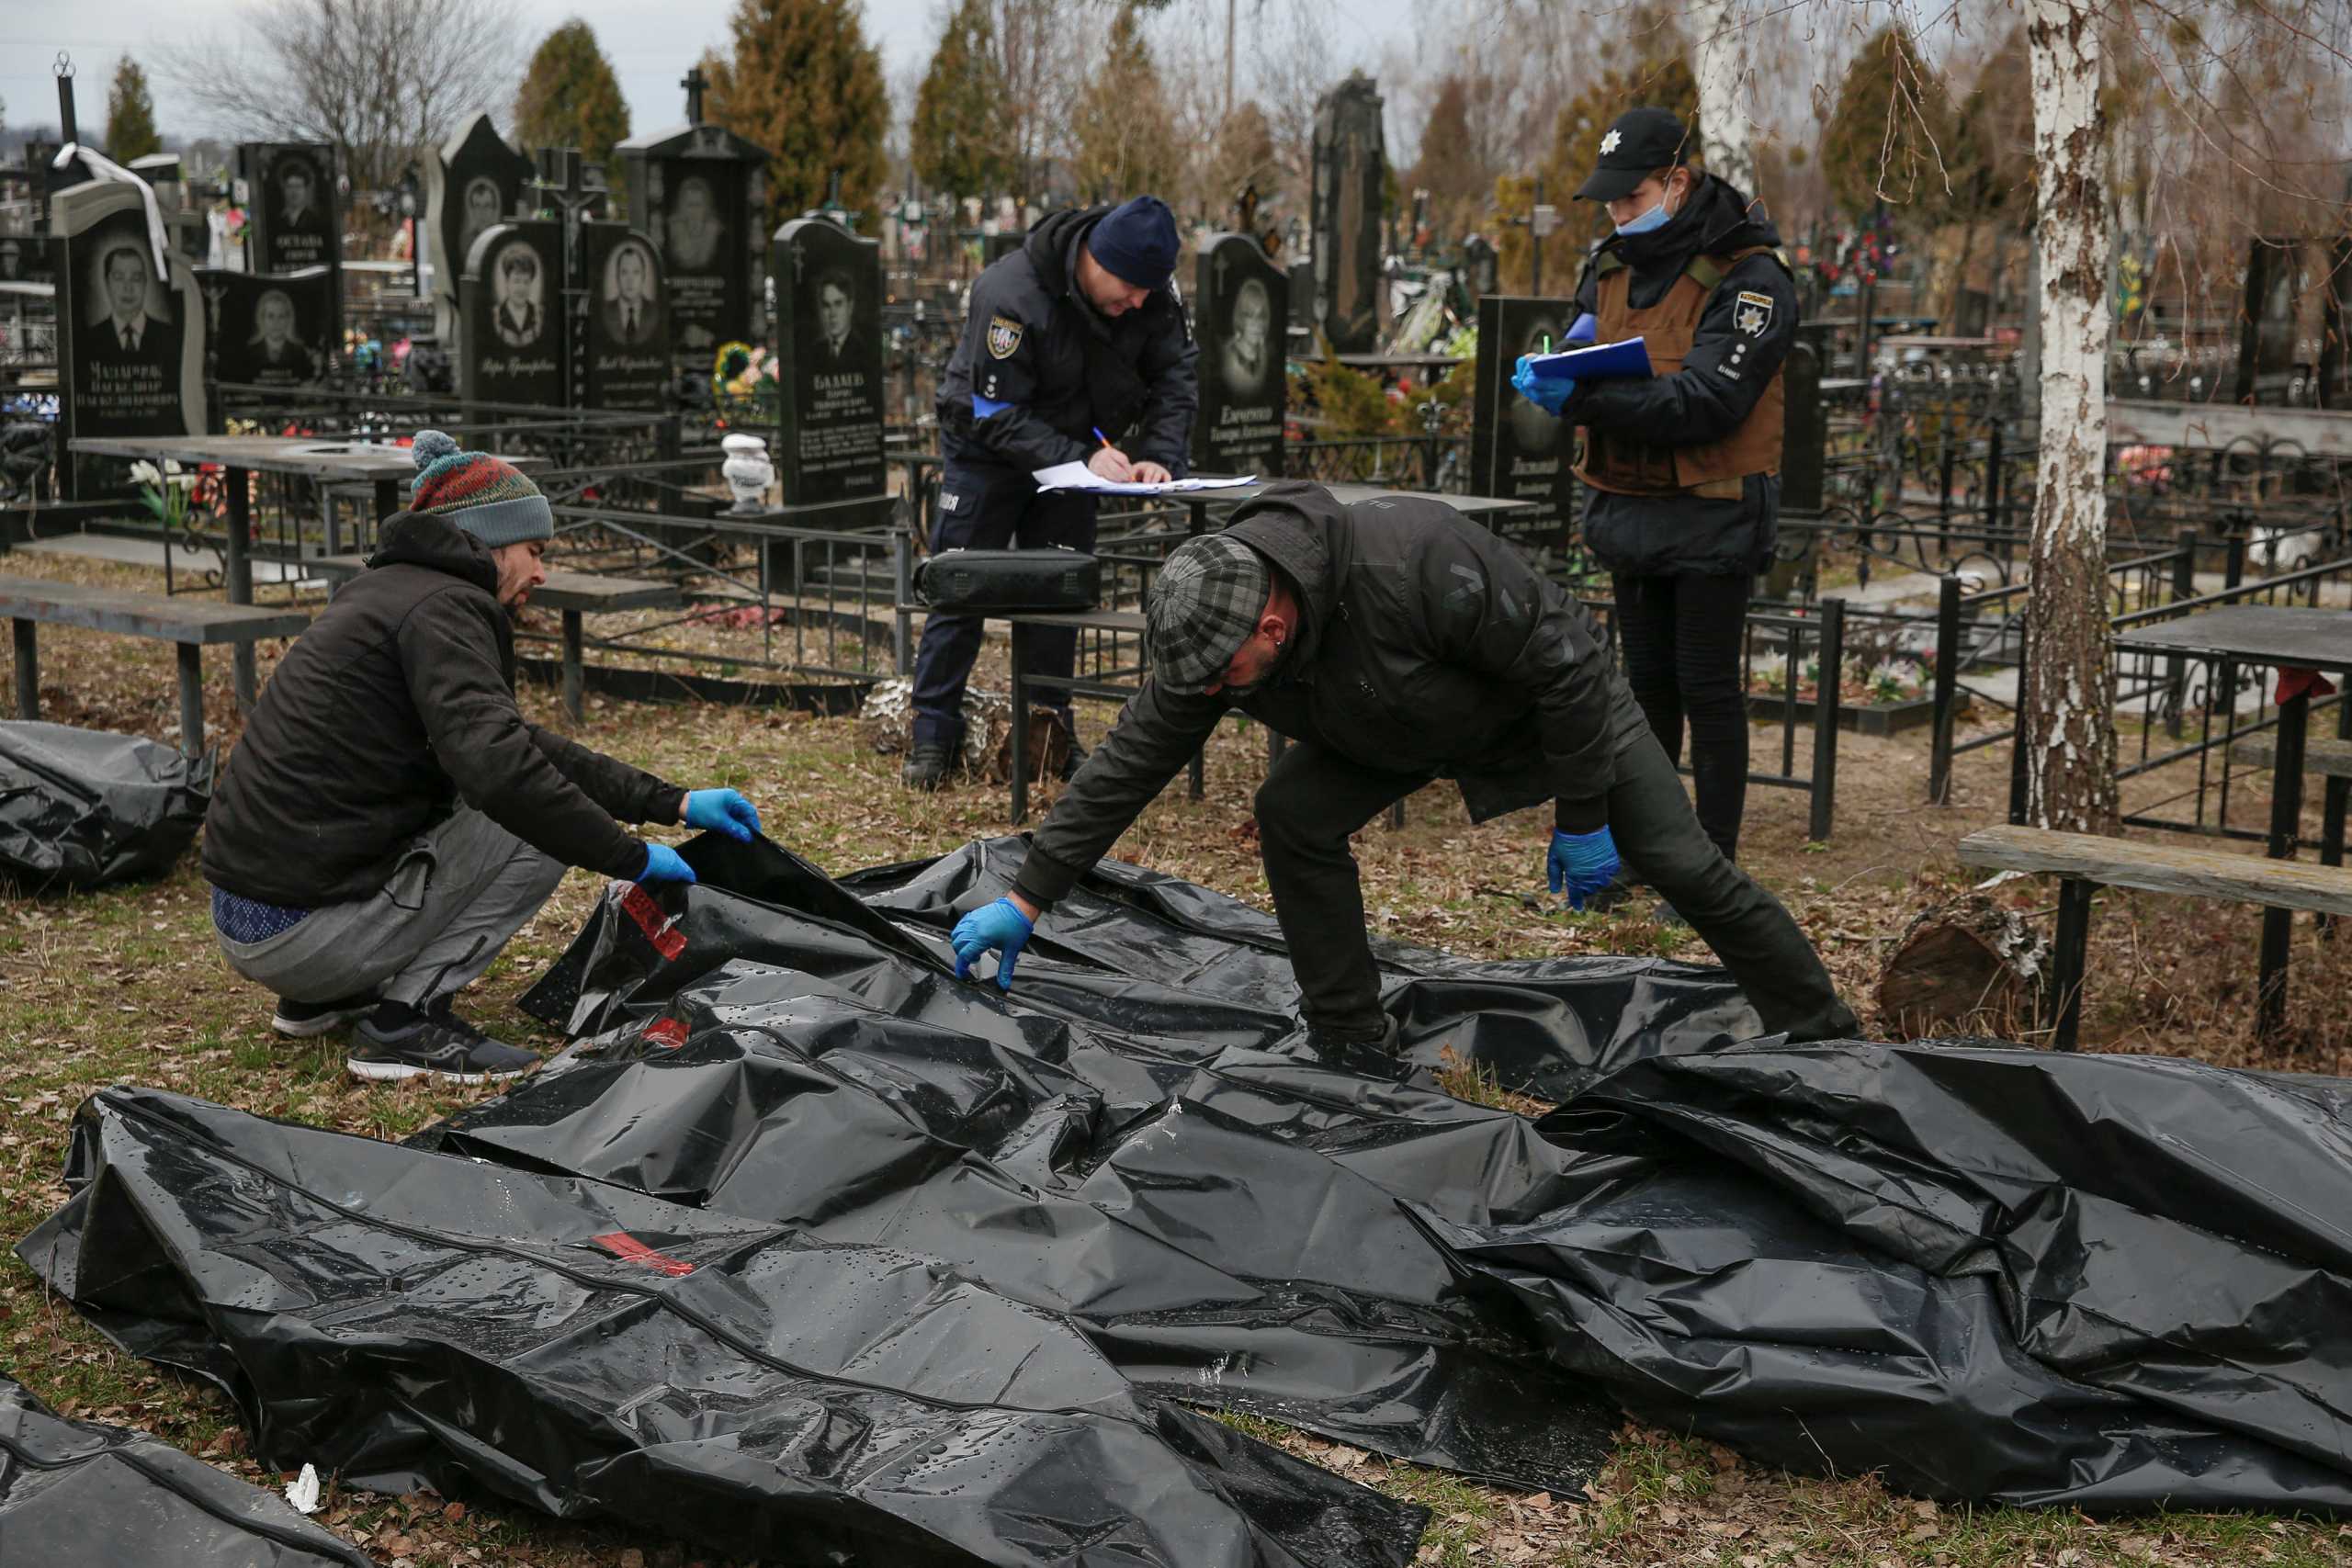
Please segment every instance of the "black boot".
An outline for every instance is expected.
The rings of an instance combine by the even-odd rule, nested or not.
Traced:
[[[1402,1065],[1397,1055],[1401,1029],[1396,1020],[1390,1017],[1377,1032],[1340,1031],[1309,1023],[1307,1036],[1308,1046],[1321,1066],[1392,1081],[1402,1075]]]
[[[923,742],[913,747],[902,769],[902,782],[905,786],[927,792],[936,792],[945,784],[953,761],[953,751],[944,743]]]

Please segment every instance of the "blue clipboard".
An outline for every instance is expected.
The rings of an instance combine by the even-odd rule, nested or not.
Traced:
[[[1635,337],[1604,345],[1529,357],[1529,369],[1536,379],[1580,381],[1603,378],[1650,378],[1654,371],[1642,336]]]

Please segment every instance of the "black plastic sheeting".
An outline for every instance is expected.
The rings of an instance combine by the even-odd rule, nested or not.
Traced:
[[[2148,1058],[2052,1055],[1990,1043],[1727,1046],[1742,1009],[1719,971],[1642,962],[1467,963],[1389,948],[1387,1000],[1421,1063],[1444,1044],[1520,1083],[1572,1085],[1574,1100],[1537,1123],[1308,1064],[1286,1009],[1294,994],[1271,921],[1206,891],[1108,861],[1038,933],[1012,997],[942,978],[941,932],[1009,868],[1002,841],[832,884],[769,846],[692,845],[704,886],[612,896],[530,1001],[580,1030],[606,1030],[560,1072],[444,1125],[437,1140],[485,1158],[596,1175],[715,1210],[799,1218],[818,1235],[914,1247],[1022,1299],[1073,1313],[1139,1384],[1284,1418],[1378,1449],[1524,1484],[1555,1482],[1566,1454],[1603,1429],[1573,1384],[1538,1381],[1522,1358],[1529,1348],[1630,1411],[1798,1472],[1871,1472],[1932,1498],[2093,1508],[2351,1506],[2352,1084]]]
[[[283,1500],[141,1433],[58,1416],[16,1382],[0,1377],[0,1568],[108,1568],[166,1563],[187,1568],[370,1568],[370,1558],[305,1518]]]
[[[1012,996],[947,974],[944,930],[1007,868],[1003,842],[832,883],[773,845],[689,844],[701,885],[613,888],[527,1004],[590,1035],[537,1077],[397,1147],[284,1127],[147,1091],[108,1091],[83,1110],[67,1178],[77,1196],[22,1249],[33,1266],[127,1347],[219,1379],[248,1410],[266,1459],[314,1461],[389,1491],[470,1482],[557,1512],[636,1518],[750,1554],[784,1525],[871,1561],[1042,1562],[1097,1528],[1144,1562],[1386,1562],[1410,1556],[1419,1517],[1179,1409],[1178,1402],[1250,1412],[1491,1480],[1570,1492],[1609,1450],[1619,1408],[1798,1472],[1867,1472],[1936,1499],[2117,1509],[2252,1506],[2352,1512],[2352,1083],[1966,1042],[1904,1046],[1730,1042],[1744,1010],[1719,972],[1644,960],[1476,964],[1388,947],[1386,999],[1417,1061],[1453,1053],[1575,1096],[1539,1122],[1316,1062],[1296,1030],[1278,935],[1264,919],[1202,889],[1108,862],[1044,925]],[[934,1446],[966,1497],[890,1467]]]
[[[508,1497],[569,1518],[617,1518],[749,1559],[900,1565],[1118,1563],[1137,1568],[1399,1568],[1411,1561],[1427,1516],[1167,1401],[1138,1393],[1067,1321],[1000,1296],[903,1250],[822,1245],[788,1227],[684,1207],[599,1183],[526,1173],[359,1137],[281,1123],[154,1090],[114,1089],[77,1112],[66,1176],[74,1196],[18,1248],[30,1266],[127,1350],[213,1381],[239,1404],[261,1461],[287,1470],[307,1461],[365,1489]]]
[[[198,760],[145,739],[34,721],[0,721],[0,874],[28,891],[86,887],[167,872],[194,840],[209,803],[214,760],[210,754]]]

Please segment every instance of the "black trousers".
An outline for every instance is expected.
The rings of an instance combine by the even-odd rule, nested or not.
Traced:
[[[1391,804],[1430,781],[1428,775],[1371,770],[1313,742],[1293,744],[1273,764],[1255,797],[1262,860],[1309,1025],[1341,1039],[1367,1039],[1385,1029],[1379,982],[1368,943],[1358,871],[1348,844],[1351,835]],[[1782,905],[1720,852],[1701,828],[1671,763],[1654,738],[1645,735],[1618,757],[1616,781],[1608,796],[1609,826],[1623,858],[1704,938],[1758,1011],[1766,1032],[1787,1032],[1798,1040],[1850,1037],[1860,1030],[1813,947]],[[1532,885],[1541,886],[1549,832],[1530,841],[1527,870]]]
[[[931,549],[1069,547],[1083,552],[1093,549],[1096,527],[1096,497],[1082,492],[1040,493],[1029,471],[949,458],[944,468],[938,515]],[[984,617],[934,614],[927,616],[917,653],[912,692],[914,744],[958,745],[963,728],[962,706],[967,682],[982,642]],[[1023,672],[1068,678],[1074,671],[1077,635],[1074,629],[1034,627],[1023,641],[1029,654]],[[1035,701],[1068,712],[1067,693],[1040,691]]]
[[[1680,764],[1687,721],[1696,814],[1708,837],[1726,858],[1736,859],[1749,770],[1749,731],[1741,662],[1746,611],[1754,579],[1747,576],[1662,576],[1619,573],[1613,575],[1619,634],[1627,681],[1669,763]]]

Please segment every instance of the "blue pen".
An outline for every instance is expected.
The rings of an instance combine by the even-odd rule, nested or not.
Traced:
[[[1102,445],[1105,447],[1109,447],[1113,445],[1098,427],[1092,427],[1092,432]]]

